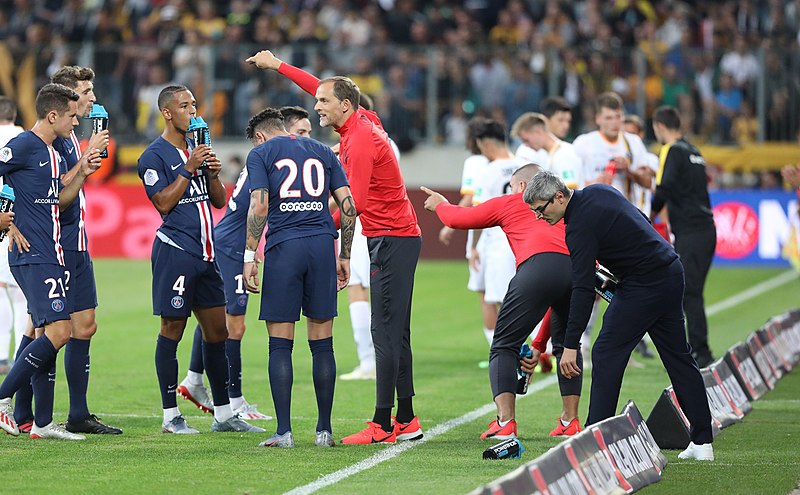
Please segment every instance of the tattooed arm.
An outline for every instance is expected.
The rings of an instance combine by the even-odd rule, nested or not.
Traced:
[[[243,277],[245,284],[247,290],[252,293],[259,293],[258,268],[254,260],[256,250],[267,223],[268,205],[269,196],[267,189],[256,189],[251,192],[250,199],[250,204],[247,216],[247,232],[243,273]]]
[[[349,262],[354,234],[357,211],[349,187],[343,186],[333,191],[333,196],[338,206],[341,213],[341,218],[340,222],[341,226],[340,253],[337,262],[337,290],[341,290],[348,284],[350,276],[350,266]]]

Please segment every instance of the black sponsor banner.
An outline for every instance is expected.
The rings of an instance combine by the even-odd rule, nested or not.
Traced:
[[[752,411],[752,405],[742,387],[725,359],[720,359],[711,366],[712,373],[717,381],[721,384],[726,396],[731,403],[735,411],[742,416],[747,414]]]
[[[753,333],[746,339],[746,344],[754,363],[770,390],[774,388],[778,378],[776,375],[776,371],[769,359],[759,339],[755,333]]]
[[[725,392],[721,383],[714,375],[711,367],[707,367],[700,370],[703,378],[710,410],[712,417],[718,424],[719,428],[724,428],[741,421],[744,416],[731,402]]]
[[[586,485],[584,476],[579,464],[577,470],[574,464],[570,462],[570,455],[575,459],[573,447],[574,437],[562,443],[534,461],[527,466],[529,476],[533,483],[537,492],[543,495],[587,495],[595,493]]]
[[[725,356],[724,360],[728,365],[750,401],[757,400],[772,388],[764,381],[763,377],[756,366],[747,347],[743,343],[738,343],[729,349]]]
[[[773,349],[781,360],[784,371],[788,372],[793,368],[797,361],[797,355],[794,350],[794,345],[791,341],[791,327],[786,326],[784,330],[783,320],[777,320],[773,318],[766,323],[758,332],[760,337],[762,332],[766,333],[771,339],[773,344]]]
[[[610,455],[601,450],[593,434],[585,433],[574,437],[564,447],[567,458],[574,469],[579,470],[582,474],[582,479],[587,487],[589,493],[597,494],[618,493],[630,493],[633,489],[616,466],[612,462]]]
[[[629,417],[626,415],[610,418],[588,428],[589,433],[593,435],[601,452],[606,455],[618,473],[618,478],[621,487],[627,491],[635,491],[660,480],[661,468],[654,463],[645,441],[634,427]]]
[[[776,373],[776,378],[780,379],[786,373],[792,369],[791,364],[784,359],[783,352],[780,348],[781,344],[777,341],[774,333],[766,326],[757,330],[755,333],[761,343],[768,358],[772,366]]]
[[[685,449],[690,441],[690,422],[682,410],[673,387],[665,388],[647,418],[646,424],[660,449]],[[721,423],[712,413],[712,433],[715,438],[720,433]]]
[[[634,428],[645,443],[654,465],[660,471],[664,469],[668,462],[666,456],[664,456],[646,424],[640,411],[633,401],[629,401],[626,405],[621,414],[628,417]]]

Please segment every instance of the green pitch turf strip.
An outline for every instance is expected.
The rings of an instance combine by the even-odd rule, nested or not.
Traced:
[[[0,493],[271,493],[285,492],[368,458],[383,447],[367,446],[320,451],[313,446],[315,406],[310,376],[310,356],[301,324],[298,329],[294,355],[293,429],[299,446],[292,451],[276,451],[255,447],[266,435],[209,435],[211,420],[184,401],[178,403],[191,424],[205,433],[191,438],[170,437],[159,433],[160,402],[152,360],[159,320],[150,315],[150,275],[148,262],[98,260],[95,264],[99,288],[98,333],[92,343],[92,378],[89,401],[92,412],[108,413],[107,421],[126,429],[122,438],[92,438],[81,444],[0,437],[0,463],[10,474],[0,486]],[[415,359],[416,409],[426,430],[491,402],[486,372],[476,366],[487,354],[475,295],[464,290],[467,277],[464,262],[423,262],[418,269],[413,318]],[[518,464],[480,461],[480,452],[490,444],[477,439],[491,416],[491,412],[389,461],[324,489],[322,493],[373,493],[387,489],[404,493],[464,493],[507,472]],[[711,344],[718,354],[759,326],[767,317],[796,306],[800,283],[795,281],[711,318]],[[266,374],[266,334],[263,323],[257,321],[258,297],[253,297],[243,349],[244,393],[250,402],[258,403],[263,412],[274,415]],[[546,436],[561,406],[556,389],[552,386],[519,404],[520,435],[528,451],[520,462],[531,460],[559,442]],[[360,429],[374,408],[374,382],[337,382],[333,429],[337,438]],[[746,479],[761,476],[771,480],[772,493],[787,493],[800,477],[796,463],[784,462],[797,454],[778,445],[785,458],[762,460],[756,455],[730,461],[759,464],[757,473],[745,466],[722,473],[731,486],[748,486]],[[779,274],[783,270],[741,270],[713,269],[705,294],[710,305]],[[661,364],[647,361],[643,370],[629,370],[621,399],[633,398],[646,415],[667,380]],[[347,372],[358,363],[349,327],[346,298],[341,295],[334,339],[339,372]],[[696,474],[677,465],[668,467],[664,475],[679,488],[663,493],[686,493]],[[67,411],[68,401],[61,363],[56,392],[56,411]],[[770,432],[762,430],[753,435],[753,443],[743,450],[750,452],[769,447]],[[188,362],[190,341],[185,338],[179,349],[182,379]],[[721,436],[717,456],[723,461],[725,435],[747,427],[755,412],[743,424],[732,427]],[[779,403],[791,417],[799,424],[795,403]],[[797,373],[785,378],[765,399],[778,393]],[[700,493],[721,493],[711,486]],[[271,430],[275,422],[257,422]],[[727,488],[722,493],[750,493]],[[585,417],[585,401],[580,414]]]

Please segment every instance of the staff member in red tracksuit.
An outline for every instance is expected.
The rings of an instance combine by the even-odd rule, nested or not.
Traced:
[[[273,69],[289,78],[317,99],[315,109],[320,116],[320,126],[334,128],[340,135],[340,156],[362,224],[370,255],[370,288],[372,316],[371,329],[376,356],[376,405],[373,419],[364,430],[342,439],[343,444],[394,443],[398,440],[416,440],[424,435],[411,403],[414,395],[410,338],[410,321],[414,276],[421,249],[421,233],[413,207],[408,197],[396,156],[377,115],[360,107],[360,89],[347,77],[335,76],[321,80],[276,58],[269,50],[264,50],[246,60],[262,69]],[[396,421],[391,421],[396,389],[398,404]],[[333,216],[338,228],[339,211]]]
[[[426,188],[421,189],[429,195],[425,203],[425,208],[436,213],[446,226],[458,229],[478,229],[500,226],[506,234],[516,259],[517,270],[509,284],[508,291],[500,308],[490,353],[489,370],[491,387],[499,418],[490,422],[488,430],[482,434],[481,438],[507,439],[516,437],[515,404],[517,380],[516,369],[519,362],[519,348],[531,331],[552,306],[551,329],[554,355],[560,360],[563,350],[563,339],[569,314],[571,291],[571,263],[565,240],[565,224],[559,223],[554,229],[537,217],[522,200],[522,192],[527,184],[541,169],[537,164],[527,164],[516,170],[511,178],[511,194],[499,196],[477,206],[469,208],[452,205],[440,194]],[[577,417],[582,383],[582,374],[567,379],[559,370],[558,376],[564,411],[552,436],[570,436],[582,431]],[[583,363],[578,353],[578,362]]]

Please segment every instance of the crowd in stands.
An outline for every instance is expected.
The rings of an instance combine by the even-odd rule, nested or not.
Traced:
[[[32,124],[34,93],[60,65],[75,63],[92,66],[96,73],[96,93],[113,117],[115,132],[142,140],[161,131],[155,95],[168,82],[184,83],[193,90],[215,135],[241,135],[249,116],[264,107],[297,104],[311,107],[314,102],[278,75],[261,73],[242,62],[257,49],[270,48],[284,60],[322,76],[342,73],[353,78],[365,93],[372,95],[387,130],[405,150],[422,140],[462,144],[467,119],[475,114],[486,114],[509,124],[523,112],[538,109],[540,99],[549,95],[562,95],[574,107],[573,135],[594,127],[591,103],[597,94],[611,89],[622,95],[627,111],[647,117],[656,106],[666,103],[680,108],[687,134],[699,141],[744,145],[759,140],[796,141],[799,128],[800,76],[797,53],[800,24],[800,0],[660,0],[229,0],[0,0],[0,92],[17,100],[23,125]]]

